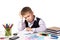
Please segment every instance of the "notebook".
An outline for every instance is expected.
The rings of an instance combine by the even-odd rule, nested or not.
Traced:
[[[49,27],[51,28],[47,28],[47,30],[45,32],[49,34],[57,35],[60,36],[60,28],[58,27]]]

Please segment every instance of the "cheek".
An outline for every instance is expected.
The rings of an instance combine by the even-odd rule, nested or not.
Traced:
[[[31,22],[32,18],[32,17],[30,17],[29,19]]]
[[[29,18],[30,19],[32,19],[31,15]]]
[[[30,21],[31,19],[31,17],[29,17],[25,20]]]

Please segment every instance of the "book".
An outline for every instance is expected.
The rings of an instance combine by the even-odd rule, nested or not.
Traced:
[[[49,34],[51,34],[60,36],[60,28],[56,27],[50,27],[52,28],[47,28],[45,32]]]

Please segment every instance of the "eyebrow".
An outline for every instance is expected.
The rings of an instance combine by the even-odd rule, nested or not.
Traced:
[[[30,16],[29,14],[27,17],[24,18],[26,18]]]

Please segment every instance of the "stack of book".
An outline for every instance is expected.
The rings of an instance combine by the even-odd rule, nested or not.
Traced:
[[[57,35],[60,36],[60,28],[56,27],[50,27],[52,28],[47,28],[47,30],[45,32],[49,34]]]

